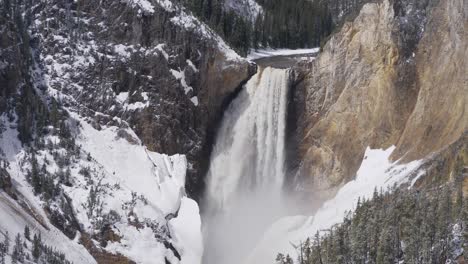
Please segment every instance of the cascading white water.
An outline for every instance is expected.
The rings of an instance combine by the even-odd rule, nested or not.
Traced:
[[[205,245],[204,264],[235,264],[244,263],[253,248],[265,229],[279,217],[284,215],[287,207],[283,205],[282,189],[284,174],[284,154],[289,70],[268,68],[262,69],[247,83],[245,88],[233,102],[226,112],[218,134],[211,159],[211,163],[208,175],[207,193],[205,199],[204,229]]]

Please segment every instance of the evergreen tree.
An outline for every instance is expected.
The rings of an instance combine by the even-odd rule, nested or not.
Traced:
[[[464,239],[463,248],[464,252],[468,252],[468,196],[464,198],[463,208],[462,212],[461,219],[463,234],[463,241]]]
[[[38,163],[37,159],[33,150],[32,155],[30,160],[31,166],[31,170],[29,174],[29,178],[33,187],[34,191],[34,192],[36,195],[40,193],[42,187],[41,176],[39,172]]]
[[[17,262],[23,263],[24,261],[24,256],[23,243],[21,237],[22,236],[18,233],[15,239],[15,244],[13,249],[12,258],[13,263],[19,263]]]
[[[39,235],[34,234],[32,250],[32,255],[35,260],[38,260],[41,254],[41,243],[42,245],[41,236],[39,232]]]
[[[0,264],[5,264],[6,260],[6,252],[5,245],[4,243],[0,243]]]
[[[8,253],[10,248],[10,242],[9,233],[10,232],[6,231],[5,236],[4,245],[4,249],[6,253]]]
[[[428,191],[399,189],[395,187],[385,193],[374,191],[372,200],[359,199],[354,213],[348,213],[341,224],[335,226],[326,234],[320,237],[317,233],[313,240],[307,240],[298,247],[298,264],[333,263],[364,263],[368,264],[387,263],[400,263],[417,264],[428,263],[432,264],[447,263],[455,263],[460,256],[468,254],[467,246],[468,236],[467,226],[468,220],[468,208],[466,200],[457,201],[460,197],[456,186],[446,187]],[[452,216],[459,206],[451,203],[455,197],[455,204],[461,204],[462,208],[458,218]],[[286,256],[282,255],[283,264],[286,260]]]
[[[24,229],[24,237],[28,240],[30,240],[30,230],[28,225],[26,225]]]

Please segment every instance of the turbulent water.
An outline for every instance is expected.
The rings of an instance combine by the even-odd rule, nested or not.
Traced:
[[[289,70],[268,68],[262,69],[247,83],[245,88],[233,102],[225,114],[216,142],[211,161],[208,177],[207,193],[205,199],[204,229],[205,245],[204,264],[232,264],[246,263],[250,253],[268,226],[274,221],[285,214],[287,210],[282,192],[284,174],[285,136]]]

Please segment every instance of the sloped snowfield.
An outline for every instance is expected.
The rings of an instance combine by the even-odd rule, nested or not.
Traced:
[[[200,263],[202,253],[201,222],[197,203],[186,197],[184,188],[187,163],[184,155],[169,156],[149,151],[138,141],[131,143],[118,136],[119,129],[115,127],[104,127],[99,131],[95,129],[78,115],[70,111],[70,121],[76,129],[77,137],[77,144],[81,146],[83,153],[80,159],[70,165],[72,187],[63,186],[65,193],[71,198],[75,215],[83,230],[90,234],[97,231],[100,221],[109,216],[113,216],[113,232],[120,237],[120,242],[109,243],[105,248],[108,252],[119,253],[139,263],[165,263],[165,257],[173,263]],[[11,238],[18,233],[22,233],[26,224],[30,226],[33,232],[40,232],[46,244],[56,246],[58,250],[64,252],[73,263],[96,263],[84,247],[78,244],[79,236],[74,241],[70,240],[50,223],[42,208],[43,202],[33,194],[32,188],[26,180],[27,171],[30,170],[29,153],[22,148],[17,136],[17,132],[14,124],[8,124],[0,142],[6,157],[10,163],[9,171],[15,186],[28,203],[28,207],[37,214],[35,219],[13,200],[4,193],[0,192],[0,206],[2,213],[0,228],[2,234],[9,230]],[[53,173],[59,170],[51,152],[46,149],[37,152],[36,156],[40,168],[45,163],[48,172]],[[181,258],[181,262],[173,251],[165,247],[164,241],[172,243]],[[51,136],[47,139],[58,145],[59,138]],[[132,130],[127,128],[127,133],[136,138]],[[45,224],[47,228],[43,227],[36,219]],[[89,174],[82,173],[85,167]]]
[[[414,184],[416,178],[421,176],[425,173],[418,170],[424,162],[421,160],[415,161],[405,164],[391,163],[389,158],[395,147],[391,147],[385,150],[367,148],[364,159],[358,171],[354,180],[347,183],[339,190],[335,197],[324,203],[320,209],[312,216],[303,215],[284,217],[271,226],[255,249],[253,251],[246,263],[250,264],[267,263],[274,263],[275,258],[278,253],[289,253],[295,260],[297,252],[294,247],[313,235],[317,232],[325,231],[334,225],[339,223],[343,220],[345,213],[353,210],[359,198],[371,198],[375,188],[380,189],[386,189],[395,185],[398,186],[405,183]]]
[[[173,253],[165,248],[161,241],[156,238],[159,232],[163,233],[169,232],[173,238],[190,236],[190,240],[173,239],[174,245],[182,256],[183,262],[189,259],[194,263],[198,263],[197,256],[201,258],[201,252],[193,252],[192,248],[198,248],[201,243],[200,224],[200,217],[196,203],[185,197],[185,177],[187,162],[184,155],[168,156],[147,150],[140,142],[132,144],[125,139],[117,137],[119,128],[113,127],[106,127],[98,131],[86,122],[81,122],[81,134],[78,141],[86,152],[90,153],[95,163],[90,165],[102,175],[98,188],[102,188],[103,208],[98,209],[107,212],[114,211],[123,216],[130,215],[127,220],[123,220],[116,225],[116,231],[122,238],[120,243],[111,243],[105,248],[111,252],[119,252],[141,263],[153,263],[159,259],[163,264],[165,256],[174,263],[178,263]],[[83,203],[88,195],[85,181],[81,187],[70,189],[70,195],[76,204],[79,219],[84,223],[92,223],[87,211],[90,207]],[[175,222],[193,222],[194,229],[186,233],[186,227],[182,226],[180,230]],[[135,222],[143,222],[147,224],[157,226],[156,230],[146,226],[142,228],[133,226]],[[136,139],[136,135],[128,128],[126,132]],[[79,116],[73,116],[79,120]],[[185,256],[186,251],[189,256]],[[177,217],[173,218],[178,213]]]
[[[247,59],[251,60],[255,60],[263,58],[273,57],[280,56],[292,56],[305,55],[314,54],[319,52],[320,48],[309,48],[307,49],[265,49],[251,50],[247,57]]]
[[[0,135],[0,144],[4,157],[10,164],[8,170],[12,178],[12,182],[23,197],[27,207],[32,214],[26,212],[19,204],[0,189],[0,241],[4,241],[7,231],[11,241],[18,233],[23,234],[25,226],[29,226],[33,234],[40,233],[45,244],[53,247],[62,252],[66,252],[67,259],[75,263],[97,263],[94,259],[83,246],[69,239],[59,230],[54,227],[50,222],[42,209],[42,203],[37,197],[33,195],[33,189],[27,181],[21,164],[25,157],[25,153],[18,139],[18,134],[15,125],[11,124],[5,116],[0,116],[1,122],[6,125],[6,129]],[[10,259],[7,255],[7,264]]]

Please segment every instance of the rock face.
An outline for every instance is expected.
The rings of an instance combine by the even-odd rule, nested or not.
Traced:
[[[295,69],[296,81],[294,92],[295,112],[300,113],[297,120],[298,169],[297,178],[309,184],[311,189],[324,191],[329,194],[342,184],[352,179],[361,163],[366,146],[383,149],[395,144],[397,148],[392,156],[396,160],[402,157],[406,161],[423,158],[456,141],[468,127],[468,118],[466,114],[468,89],[466,76],[467,62],[466,16],[468,11],[461,0],[433,1],[384,0],[364,5],[354,21],[345,23],[339,32],[333,35],[316,60],[309,65]]]
[[[200,225],[194,224],[200,217],[196,202],[182,207],[187,195],[196,200],[202,192],[206,163],[209,159],[211,139],[226,106],[239,89],[256,71],[255,66],[235,53],[217,34],[190,14],[178,1],[154,0],[4,1],[0,1],[0,143],[0,188],[18,196],[18,204],[38,203],[37,210],[50,220],[50,233],[59,231],[71,238],[66,242],[78,246],[77,255],[84,254],[87,260],[93,260],[86,250],[100,263],[180,263],[198,263],[202,255]],[[177,221],[189,221],[191,230],[186,235],[187,226],[175,226]],[[2,232],[11,229],[12,225],[1,225]],[[74,263],[95,263],[74,258]],[[3,222],[10,224],[11,213]],[[47,242],[59,244],[53,237]],[[145,254],[135,254],[142,247]],[[41,172],[35,169],[41,163]],[[184,235],[193,237],[180,239]]]
[[[420,90],[415,107],[408,121],[404,131],[397,145],[398,149],[394,155],[394,160],[402,157],[406,160],[419,159],[456,141],[468,127],[468,71],[468,17],[468,9],[465,1],[440,1],[438,5],[433,9],[424,34],[415,53],[417,82]]]
[[[34,50],[36,70],[40,78],[45,79],[52,89],[51,93],[61,94],[59,102],[77,108],[81,115],[91,118],[94,126],[115,125],[132,127],[148,150],[171,155],[177,153],[186,154],[190,162],[187,185],[189,193],[195,197],[201,192],[204,170],[203,160],[208,158],[207,139],[213,132],[225,101],[246,80],[255,73],[255,67],[232,51],[219,36],[188,13],[183,7],[169,1],[154,1],[148,6],[141,5],[141,1],[97,1],[82,0],[71,3],[60,1],[43,1],[34,3],[31,42],[35,43]],[[6,71],[14,68],[8,66],[5,71],[10,81],[15,75]]]

